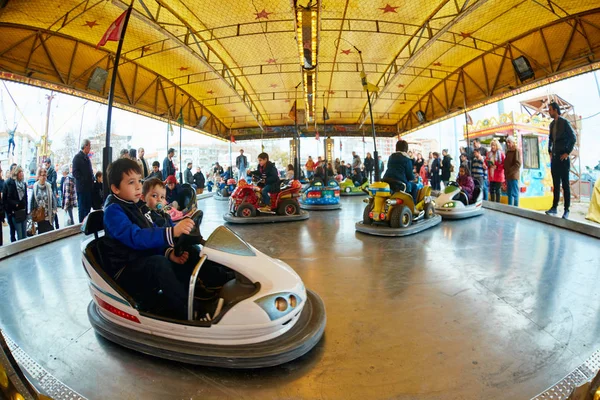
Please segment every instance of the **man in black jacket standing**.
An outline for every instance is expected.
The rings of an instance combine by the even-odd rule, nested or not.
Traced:
[[[452,158],[448,153],[448,149],[443,149],[442,153],[443,157],[441,165],[442,173],[441,179],[443,182],[445,187],[449,185],[448,184],[450,180],[452,169],[452,163],[451,165]]]
[[[91,149],[91,143],[89,139],[83,139],[81,146],[81,151],[75,155],[72,162],[73,174],[75,182],[78,206],[79,221],[81,224],[90,211],[92,204],[92,196],[94,180],[92,165],[88,155]]]
[[[191,171],[193,164],[190,162],[188,162],[186,166],[186,170],[184,172],[184,183],[188,184],[193,185],[194,183],[193,175]]]
[[[167,156],[163,161],[163,168],[162,172],[163,176],[163,180],[166,180],[168,176],[172,175],[175,176],[176,172],[174,164],[172,160],[174,156],[175,152],[175,149],[171,148],[169,148]]]
[[[205,178],[202,172],[200,167],[196,167],[196,172],[193,176],[193,181],[197,188],[198,189],[204,189],[205,185]]]
[[[568,219],[569,215],[570,201],[570,179],[569,175],[570,169],[570,160],[569,156],[576,143],[576,137],[570,124],[566,119],[560,116],[561,112],[560,107],[556,102],[549,103],[549,113],[553,120],[550,124],[549,131],[550,131],[548,148],[551,158],[551,171],[554,190],[553,205],[545,214],[552,215],[556,215],[558,203],[560,199],[560,187],[562,182],[564,202],[564,212],[562,218]]]

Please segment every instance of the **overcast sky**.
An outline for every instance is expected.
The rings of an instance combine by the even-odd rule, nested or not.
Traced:
[[[594,73],[600,82],[600,73],[593,72],[558,82],[513,97],[504,101],[504,112],[521,111],[519,101],[551,93],[555,93],[574,105],[576,113],[584,118],[583,124],[581,157],[583,165],[595,166],[600,159],[600,91]],[[12,82],[3,81],[0,85],[0,131],[19,123],[19,131],[31,134],[38,137],[43,133],[47,106],[46,97],[50,91]],[[83,117],[82,137],[87,137],[95,127],[98,121],[103,122],[106,118],[106,106],[57,92],[52,104],[49,133],[54,149],[61,148],[66,132],[72,132],[78,138]],[[131,147],[135,147],[146,146],[147,152],[166,147],[166,124],[162,122],[121,110],[115,109],[113,113],[113,120],[115,124],[115,134],[132,135]],[[422,138],[438,139],[441,148],[449,148],[452,153],[457,154],[457,141],[462,133],[463,115],[431,126],[410,135],[409,139]],[[493,104],[470,112],[473,121],[498,115],[498,104]],[[210,145],[215,140],[184,129],[184,142]],[[7,87],[24,116],[18,111],[9,97],[6,89]],[[177,140],[177,136],[169,140]]]

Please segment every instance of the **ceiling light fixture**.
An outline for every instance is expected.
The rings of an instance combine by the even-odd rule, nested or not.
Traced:
[[[297,39],[300,61],[303,71],[304,101],[308,116],[307,122],[314,118],[315,103],[314,94],[316,91],[316,76],[317,58],[318,36],[318,23],[319,1],[314,4],[312,0],[310,0],[306,6],[296,4]]]

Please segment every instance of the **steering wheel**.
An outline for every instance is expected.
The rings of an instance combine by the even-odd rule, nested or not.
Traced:
[[[196,212],[191,218],[195,223],[194,227],[189,234],[183,234],[178,237],[175,243],[174,250],[175,256],[179,257],[183,252],[184,247],[197,244],[204,245],[205,241],[202,236],[200,232],[199,225],[201,221],[202,217],[202,212]]]
[[[406,192],[407,188],[407,186],[405,182],[390,178],[384,178],[383,177],[382,182],[389,183],[391,189],[393,185],[394,186],[397,186],[398,190],[399,191]]]
[[[449,181],[448,184],[448,186],[460,187],[458,183],[455,181]]]

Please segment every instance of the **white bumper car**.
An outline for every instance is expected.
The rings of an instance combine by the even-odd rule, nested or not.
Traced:
[[[96,235],[82,244],[83,264],[89,278],[89,287],[92,299],[88,307],[88,318],[98,334],[118,344],[146,354],[186,363],[229,368],[258,368],[278,365],[300,357],[312,349],[322,337],[326,323],[325,305],[317,294],[306,289],[302,281],[292,268],[280,260],[269,257],[245,242],[228,228],[221,226],[212,233],[202,248],[199,262],[190,278],[187,320],[172,319],[147,312],[102,269],[102,236],[97,235],[102,229],[103,212],[97,211],[89,215],[84,227],[84,233]],[[228,267],[236,276],[223,285],[218,294],[224,300],[222,309],[216,318],[211,321],[194,320],[194,296],[199,270],[210,263]],[[194,235],[180,237],[179,242],[193,243]],[[199,230],[195,235],[200,239]]]
[[[473,194],[473,199],[470,203],[466,194],[462,191],[456,182],[451,181],[445,189],[440,193],[435,202],[436,206],[435,211],[437,214],[441,215],[443,219],[462,219],[477,216],[483,214],[483,193],[476,182]]]

